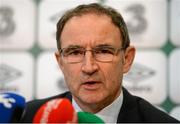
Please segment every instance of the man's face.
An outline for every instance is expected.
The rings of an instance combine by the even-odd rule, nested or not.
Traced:
[[[125,55],[124,51],[120,51],[116,54],[111,62],[100,62],[95,60],[91,51],[87,51],[84,57],[83,61],[75,64],[70,63],[66,63],[58,52],[56,52],[56,57],[59,65],[64,75],[66,83],[74,98],[79,105],[103,105],[110,104],[120,93],[121,84],[123,75],[128,69],[124,70],[124,63]],[[61,37],[61,48],[67,48],[71,46],[76,46],[84,48],[87,50],[90,50],[98,46],[105,45],[110,46],[114,48],[122,48],[122,42],[120,32],[118,28],[113,24],[108,16],[101,15],[101,16],[93,14],[87,14],[85,15],[71,18],[65,25]]]

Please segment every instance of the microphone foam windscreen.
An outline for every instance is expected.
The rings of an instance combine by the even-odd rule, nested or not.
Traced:
[[[25,107],[25,98],[17,94],[13,93],[1,93],[0,96],[0,123],[4,123],[17,122],[19,121],[21,117]]]
[[[54,99],[52,100],[51,100],[46,103],[42,106],[40,108],[37,112],[33,120],[33,123],[64,123],[71,122],[73,120],[74,112],[75,112],[73,106],[72,106],[70,101],[67,99]]]
[[[78,123],[104,123],[104,121],[100,118],[93,114],[86,112],[78,112]]]

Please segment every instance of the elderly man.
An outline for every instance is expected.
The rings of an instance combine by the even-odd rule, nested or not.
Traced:
[[[55,54],[58,64],[64,75],[65,81],[70,91],[53,97],[41,100],[35,100],[28,103],[25,113],[22,119],[22,122],[32,122],[33,118],[39,108],[47,101],[57,98],[68,98],[72,103],[76,111],[83,111],[95,114],[108,123],[131,122],[176,122],[178,121],[168,115],[152,106],[152,105],[143,99],[132,95],[124,88],[122,86],[123,74],[128,72],[133,62],[135,54],[135,48],[130,45],[130,41],[126,25],[121,15],[115,10],[113,8],[105,7],[96,3],[85,5],[80,5],[73,9],[68,11],[62,16],[57,25],[57,34],[56,32],[57,46],[58,50]]]

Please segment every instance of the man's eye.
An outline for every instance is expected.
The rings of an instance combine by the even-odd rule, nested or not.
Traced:
[[[67,50],[67,55],[79,55],[83,54],[83,51],[81,50],[69,50],[68,52]]]
[[[113,54],[114,53],[113,50],[109,49],[98,49],[100,50],[96,50],[96,54]]]

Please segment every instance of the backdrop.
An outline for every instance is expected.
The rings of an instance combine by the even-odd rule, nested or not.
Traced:
[[[132,44],[137,48],[137,52],[134,64],[131,70],[124,78],[123,85],[133,94],[143,97],[159,108],[180,120],[180,0],[0,0],[0,92],[8,92],[6,91],[14,92],[26,97],[27,101],[37,98],[42,98],[49,97],[53,95],[61,93],[67,90],[62,74],[57,65],[54,55],[54,51],[56,51],[56,42],[55,38],[56,24],[58,20],[66,10],[71,8],[79,4],[86,3],[97,2],[114,7],[122,14],[127,24]]]

